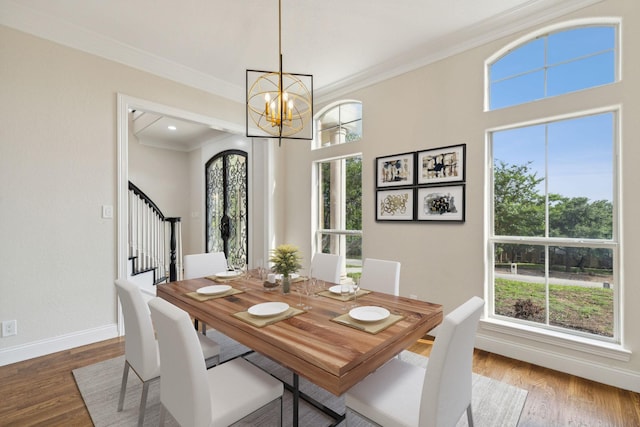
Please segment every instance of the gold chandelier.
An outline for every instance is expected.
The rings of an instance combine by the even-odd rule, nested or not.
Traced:
[[[281,6],[282,0],[279,0],[279,9],[278,13],[279,25],[279,71],[246,70],[246,98],[247,110],[246,131],[247,137],[283,138],[311,140],[313,136],[312,128],[313,104],[313,75],[303,74],[283,73]]]

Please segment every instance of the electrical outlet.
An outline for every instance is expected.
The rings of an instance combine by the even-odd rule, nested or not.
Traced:
[[[113,206],[109,205],[103,205],[102,208],[102,218],[108,219],[109,218],[113,218]]]
[[[2,336],[5,337],[10,336],[17,335],[17,320],[11,320],[7,321],[3,321],[2,324]]]
[[[416,300],[418,299],[417,295],[412,294],[408,297],[411,299]]]

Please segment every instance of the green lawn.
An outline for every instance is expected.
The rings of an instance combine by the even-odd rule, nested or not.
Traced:
[[[560,285],[549,284],[549,324],[609,337],[613,336],[613,291],[610,289]],[[545,323],[545,289],[543,284],[525,282],[495,278],[495,313],[511,317],[517,317],[516,303],[520,300],[520,307],[525,301],[526,312],[520,311],[522,318],[539,323]]]

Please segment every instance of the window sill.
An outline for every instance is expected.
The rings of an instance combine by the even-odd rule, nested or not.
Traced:
[[[480,326],[479,331],[495,332],[522,338],[541,343],[555,346],[615,360],[626,362],[630,360],[632,353],[619,344],[601,341],[562,333],[526,325],[515,324],[497,319],[488,318],[480,320]]]

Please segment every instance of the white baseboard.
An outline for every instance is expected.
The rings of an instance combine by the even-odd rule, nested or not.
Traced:
[[[542,349],[531,345],[526,345],[485,335],[477,334],[475,344],[476,348],[507,357],[537,365],[619,388],[636,392],[640,392],[640,373],[573,357],[549,350],[548,346]]]
[[[4,366],[10,364],[57,352],[113,338],[118,336],[117,324],[112,324],[96,328],[80,331],[74,333],[46,339],[12,347],[5,348],[0,350],[0,366]]]

